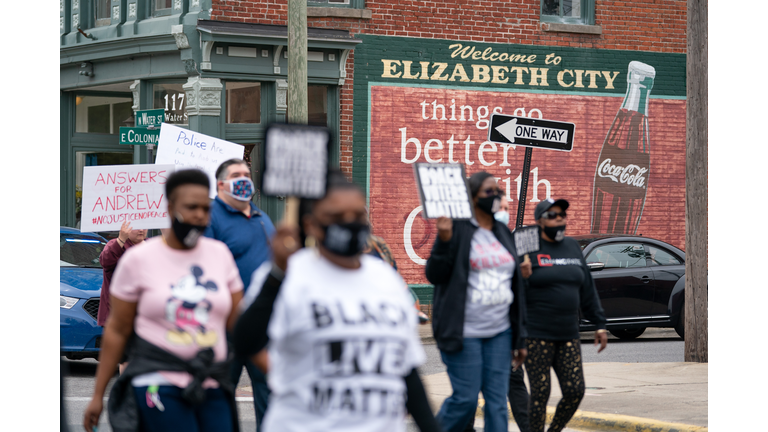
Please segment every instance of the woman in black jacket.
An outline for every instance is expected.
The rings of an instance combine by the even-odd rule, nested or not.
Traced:
[[[490,432],[507,431],[508,419],[506,401],[511,361],[514,353],[514,365],[519,366],[524,360],[527,352],[524,343],[526,334],[524,329],[525,301],[523,278],[530,274],[530,262],[522,266],[514,257],[515,248],[512,235],[506,225],[494,219],[494,213],[500,209],[500,193],[498,185],[493,175],[483,171],[473,174],[468,181],[473,200],[475,217],[469,221],[453,221],[447,218],[437,219],[438,236],[426,265],[426,278],[435,285],[433,313],[433,331],[454,392],[445,401],[436,417],[447,432],[461,431],[473,420],[477,405],[478,393],[482,390],[485,400],[485,430]]]
[[[528,280],[527,301],[528,319],[526,325],[528,331],[526,369],[531,384],[530,423],[531,432],[543,432],[550,391],[551,368],[555,370],[563,397],[559,402],[548,432],[558,432],[562,430],[575,413],[584,395],[585,387],[580,348],[579,325],[579,308],[583,312],[584,317],[596,325],[595,345],[600,344],[599,354],[606,346],[607,340],[605,326],[606,320],[589,270],[584,259],[581,248],[575,240],[565,236],[567,200],[548,198],[537,205],[534,215],[541,232],[540,251],[529,254],[532,265],[532,274]]]

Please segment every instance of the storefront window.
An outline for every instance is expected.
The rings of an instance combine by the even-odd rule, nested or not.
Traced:
[[[186,92],[182,89],[183,83],[174,84],[153,84],[153,108],[157,109],[160,108],[165,108],[165,122],[171,124],[188,125],[188,116],[186,110]]]
[[[132,98],[128,97],[79,96],[76,96],[76,133],[94,133],[117,134],[120,126],[133,126]]]
[[[328,113],[327,109],[328,103],[327,99],[328,91],[328,87],[324,85],[308,85],[308,124],[318,126],[327,126],[328,118]]]
[[[261,122],[260,112],[261,104],[261,88],[260,83],[248,82],[231,82],[226,82],[226,99],[227,103],[226,112],[226,124],[257,124]]]

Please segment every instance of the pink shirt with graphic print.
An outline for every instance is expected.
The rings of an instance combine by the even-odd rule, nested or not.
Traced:
[[[216,362],[225,360],[227,355],[226,322],[232,307],[231,294],[242,290],[243,286],[234,259],[225,244],[217,240],[200,237],[197,246],[190,250],[179,250],[171,248],[159,236],[146,240],[144,246],[126,251],[117,266],[111,284],[111,295],[123,301],[138,303],[134,327],[136,334],[151,343],[172,353],[182,359],[193,359],[200,349],[213,347]],[[173,385],[184,389],[192,379],[187,372],[161,372],[162,376]],[[209,378],[203,383],[206,388],[216,387],[217,383]]]

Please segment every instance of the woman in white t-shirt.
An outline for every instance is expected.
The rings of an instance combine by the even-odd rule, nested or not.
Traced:
[[[242,282],[232,255],[224,243],[201,236],[209,221],[210,202],[208,176],[200,170],[182,170],[169,175],[165,184],[171,228],[161,237],[154,237],[127,251],[120,260],[111,283],[111,313],[105,326],[93,397],[84,414],[84,428],[89,432],[95,429],[102,410],[105,390],[125,349],[129,348],[131,362],[112,387],[109,400],[109,418],[113,431],[238,431],[238,426],[233,387],[228,375],[226,328],[233,327],[236,316],[233,311],[242,297]]]
[[[281,224],[273,241],[274,263],[255,271],[249,293],[254,289],[258,294],[236,325],[234,343],[236,352],[252,356],[268,345],[269,370],[268,381],[272,392],[263,427],[264,432],[287,431],[367,431],[405,431],[406,409],[423,431],[439,431],[416,368],[424,362],[425,355],[418,338],[416,313],[403,281],[393,268],[379,259],[363,254],[369,235],[364,196],[358,187],[348,182],[339,170],[330,170],[325,197],[315,201],[302,201],[300,210],[303,231]],[[313,238],[317,246],[295,250],[306,236]]]

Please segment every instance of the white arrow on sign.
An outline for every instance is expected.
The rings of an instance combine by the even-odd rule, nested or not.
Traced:
[[[517,118],[498,126],[494,128],[513,144],[516,138],[531,138],[537,140],[563,143],[567,143],[567,130],[549,128],[530,125],[517,125]]]

